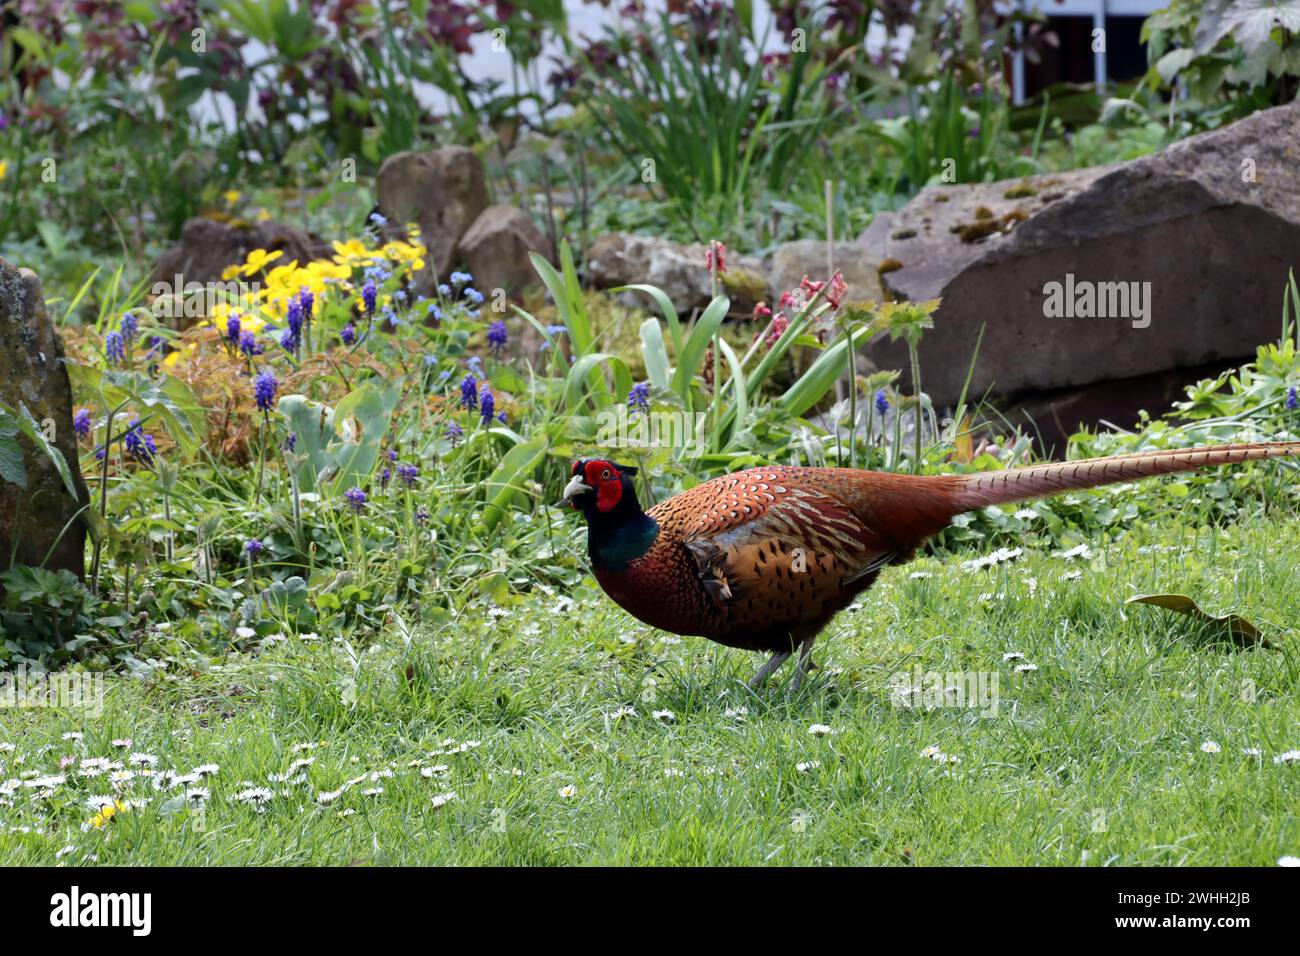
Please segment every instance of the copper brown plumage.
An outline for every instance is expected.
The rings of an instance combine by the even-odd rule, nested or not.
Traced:
[[[846,469],[776,466],[750,469],[707,481],[643,512],[638,503],[633,478],[637,470],[602,459],[576,461],[564,499],[583,511],[588,523],[588,548],[597,580],[610,597],[643,622],[677,634],[702,636],[729,646],[773,653],[751,684],[760,682],[798,647],[801,659],[794,686],[800,681],[814,639],[830,619],[873,583],[883,567],[909,560],[926,539],[946,527],[956,514],[979,507],[1201,467],[1300,454],[1300,442],[1243,444],[1142,453],[960,476],[914,476]]]

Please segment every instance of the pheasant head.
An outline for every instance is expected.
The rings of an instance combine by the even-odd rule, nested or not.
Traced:
[[[599,570],[621,571],[631,561],[645,554],[653,544],[659,532],[658,523],[643,512],[638,500],[633,477],[639,471],[635,467],[616,464],[606,459],[591,458],[574,461],[571,480],[565,488],[562,502],[584,513],[588,526],[588,551],[594,567]]]

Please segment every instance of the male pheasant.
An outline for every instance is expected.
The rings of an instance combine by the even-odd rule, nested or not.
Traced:
[[[577,460],[563,500],[584,513],[588,526],[588,550],[597,580],[612,599],[644,623],[676,634],[702,636],[731,647],[772,653],[749,684],[756,688],[799,647],[799,659],[791,690],[799,688],[815,638],[830,619],[873,583],[883,567],[908,561],[927,538],[946,527],[955,515],[984,506],[1215,465],[1300,455],[1300,441],[1223,445],[1172,451],[1155,451],[959,476],[915,476],[848,469],[777,466],[753,468],[704,482],[644,512],[638,503],[633,477],[638,469],[602,459]]]

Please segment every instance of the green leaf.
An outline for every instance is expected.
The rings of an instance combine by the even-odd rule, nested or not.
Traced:
[[[525,443],[517,444],[506,453],[485,484],[487,503],[483,513],[483,525],[489,531],[494,529],[505,515],[509,506],[523,491],[523,483],[531,478],[538,467],[545,458],[548,445],[547,436],[538,436]]]
[[[684,396],[707,350],[730,307],[730,302],[727,296],[718,296],[708,306],[695,324],[678,359],[678,364],[672,380],[672,389],[679,397]]]
[[[647,318],[640,327],[643,358],[649,380],[654,387],[666,389],[669,384],[669,362],[659,321],[654,318]]]

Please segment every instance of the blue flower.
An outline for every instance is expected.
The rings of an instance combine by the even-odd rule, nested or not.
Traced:
[[[1288,391],[1285,406],[1287,410],[1294,411],[1300,408],[1300,397],[1297,396],[1297,386],[1291,386]]]
[[[241,340],[242,328],[241,321],[238,315],[230,315],[227,320],[226,329],[226,336],[229,343],[233,346],[239,346]]]
[[[312,291],[305,287],[301,287],[299,294],[299,300],[304,317],[308,319],[312,318],[314,307],[314,295]]]
[[[134,314],[128,312],[123,315],[120,322],[121,333],[127,342],[133,342],[138,329],[138,320]]]
[[[366,493],[358,487],[354,486],[344,493],[344,498],[347,504],[355,513],[360,514],[364,509],[367,499]]]
[[[279,341],[280,345],[288,352],[292,353],[296,353],[299,343],[298,337],[292,328],[286,328],[281,334]]]
[[[142,430],[139,418],[133,418],[128,427],[123,437],[126,452],[147,465],[152,463],[157,453],[157,449],[153,437]]]
[[[92,425],[91,420],[91,415],[88,409],[78,409],[73,418],[74,431],[80,437],[84,438],[90,435]]]
[[[370,221],[382,228],[388,224],[387,218],[377,211],[371,213],[370,217]]]
[[[373,280],[368,280],[363,287],[362,294],[366,315],[372,315],[375,310],[377,299],[377,289]]]
[[[443,314],[439,306],[435,303],[430,303],[427,310],[427,317],[433,321],[435,328],[442,322]]]
[[[460,387],[461,393],[460,405],[467,410],[474,410],[478,408],[478,400],[477,381],[473,374],[467,374]]]
[[[634,413],[638,411],[645,412],[649,410],[649,382],[635,384],[628,394],[627,401],[628,407]]]
[[[481,305],[484,300],[483,294],[472,287],[468,287],[463,290],[463,296],[468,300],[475,305]]]
[[[120,364],[124,358],[124,345],[122,336],[120,332],[114,330],[107,333],[105,337],[105,350],[107,358],[111,363]]]
[[[245,543],[244,550],[251,556],[255,556],[259,554],[264,550],[264,546],[262,542],[256,538],[252,538]]]
[[[420,506],[417,510],[415,516],[416,523],[422,526],[426,525],[430,519],[430,514],[424,506]]]
[[[451,287],[445,283],[440,283],[437,287],[437,292],[444,297],[449,297],[451,294]]]
[[[263,354],[264,348],[258,343],[253,332],[246,330],[240,333],[239,344],[239,349],[248,357]]]
[[[392,470],[386,466],[382,470],[380,476],[381,490],[386,490],[392,476]]]
[[[294,453],[296,442],[296,432],[291,431],[288,435],[283,444],[283,448],[290,453]]]
[[[452,422],[447,427],[445,435],[450,441],[454,448],[462,438],[464,433],[462,428],[458,423]]]
[[[418,466],[409,464],[402,464],[397,467],[397,476],[401,480],[409,487],[414,485],[419,475],[419,470]]]
[[[886,396],[884,389],[881,389],[876,392],[875,399],[875,407],[878,413],[883,416],[890,409],[890,404]]]
[[[273,405],[279,384],[273,373],[269,370],[265,370],[257,375],[254,384],[254,392],[257,408],[265,413],[269,413]]]
[[[480,400],[480,412],[482,421],[484,425],[490,425],[495,415],[495,401],[493,393],[487,388],[484,388]]]
[[[449,280],[452,285],[467,285],[473,281],[473,275],[464,272],[454,271],[450,275]]]
[[[490,325],[487,335],[487,339],[494,353],[499,357],[502,351],[508,343],[508,333],[504,320],[497,320]]]

